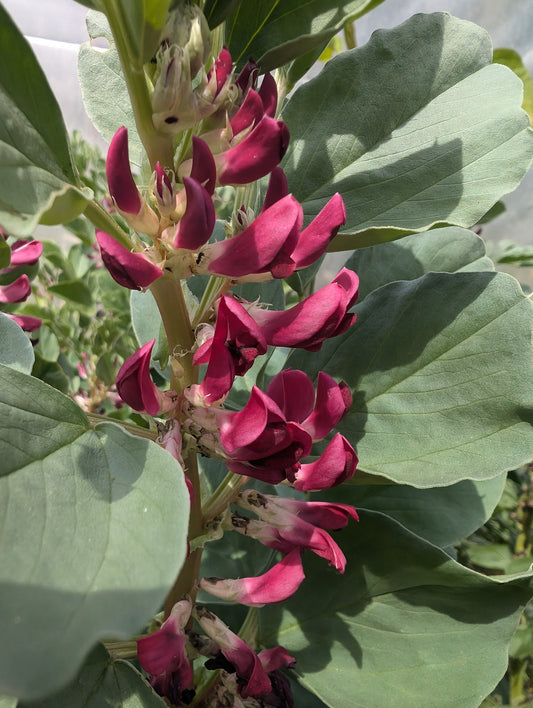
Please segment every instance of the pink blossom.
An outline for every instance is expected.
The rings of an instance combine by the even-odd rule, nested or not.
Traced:
[[[247,643],[235,634],[215,615],[205,608],[196,606],[196,617],[198,622],[207,635],[213,639],[219,647],[222,655],[229,665],[216,658],[208,660],[205,665],[207,669],[223,668],[231,672],[231,668],[235,671],[240,695],[244,698],[251,696],[257,697],[270,692],[272,687],[271,681],[258,656]]]
[[[287,149],[289,141],[289,132],[287,126],[282,122],[265,115],[245,138],[236,145],[219,154],[215,155],[218,181],[219,185],[241,185],[255,181],[268,174],[282,159]]]
[[[134,215],[140,212],[142,205],[141,198],[131,172],[129,157],[127,128],[122,126],[115,133],[109,147],[106,162],[106,174],[110,193],[119,209],[123,212]]]
[[[182,692],[189,687],[193,680],[193,671],[185,650],[186,638],[184,631],[190,617],[192,605],[189,599],[180,601],[174,605],[169,616],[157,631],[150,635],[137,640],[137,654],[140,665],[150,676],[150,682],[159,695],[169,698],[175,705],[181,703]]]
[[[263,117],[265,113],[263,102],[259,94],[251,88],[247,93],[244,101],[237,112],[231,120],[230,125],[233,137],[245,130],[251,130]]]
[[[262,209],[264,211],[282,198],[288,195],[288,184],[286,176],[283,170],[278,166],[271,171],[266,194]]]
[[[301,234],[296,247],[292,254],[297,269],[305,268],[315,262],[325,251],[330,242],[336,235],[340,226],[346,223],[346,213],[342,197],[337,192],[329,201]]]
[[[346,562],[346,558],[337,544],[324,529],[339,529],[346,525],[349,517],[358,519],[354,508],[347,505],[331,504],[324,502],[307,502],[261,494],[253,490],[247,490],[240,495],[238,504],[253,511],[259,516],[259,521],[236,515],[232,518],[233,527],[241,533],[255,538],[268,547],[287,553],[296,548],[306,548],[329,561],[339,572],[344,573]]]
[[[222,295],[218,301],[216,325],[213,337],[204,342],[194,355],[193,364],[209,363],[205,377],[201,385],[203,395],[209,396],[212,401],[218,400],[227,394],[233,383],[235,375],[242,376],[249,370],[257,356],[266,352],[267,348],[265,340],[259,327],[242,305],[232,298]]]
[[[227,48],[224,46],[215,61],[213,66],[208,73],[208,81],[210,82],[213,76],[216,78],[216,92],[215,97],[219,95],[231,76],[232,70],[232,60],[231,55]]]
[[[261,86],[258,91],[258,93],[262,101],[265,114],[274,118],[276,113],[278,100],[277,84],[273,76],[269,72],[263,76]]]
[[[173,405],[173,392],[162,393],[154,384],[150,375],[150,367],[151,353],[155,342],[155,338],[143,346],[124,362],[118,373],[116,383],[118,392],[123,401],[130,405],[134,410],[154,415],[170,410]]]
[[[176,208],[176,194],[172,183],[168,175],[159,162],[157,162],[152,176],[151,185],[153,193],[156,199],[159,212],[163,215],[168,216],[174,212]]]
[[[205,188],[209,195],[213,195],[216,184],[216,167],[213,155],[207,144],[200,138],[193,136],[192,141],[192,157],[190,177],[198,182]]]
[[[324,372],[319,372],[317,385],[316,400],[312,383],[305,373],[297,370],[285,369],[274,377],[267,388],[267,395],[276,402],[285,415],[301,425],[311,436],[314,441],[321,440],[329,433],[348,411],[352,402],[352,396],[347,386],[342,382],[338,385],[333,378]]]
[[[43,249],[43,244],[39,241],[35,240],[31,241],[27,240],[19,240],[14,242],[11,246],[10,266],[34,265],[38,260],[42,253]]]
[[[26,274],[22,274],[18,278],[8,285],[0,286],[0,303],[14,303],[21,302],[27,299],[31,292],[30,280]]]
[[[104,264],[115,281],[124,287],[135,290],[147,287],[164,273],[158,268],[144,253],[131,252],[111,236],[103,231],[96,230],[96,236]]]
[[[159,227],[159,221],[156,215],[141,196],[132,175],[129,160],[128,140],[127,129],[123,126],[116,131],[112,139],[106,158],[106,173],[110,194],[114,201],[117,208],[131,226],[137,230],[150,235],[156,234]]]
[[[2,313],[6,316],[11,319],[25,331],[29,332],[33,332],[40,328],[42,324],[41,318],[25,315],[12,314],[8,313]]]
[[[210,238],[215,222],[215,211],[211,197],[206,189],[195,179],[184,176],[183,181],[185,186],[186,202],[185,213],[178,223],[174,238],[174,247],[195,250],[201,247]]]
[[[305,577],[303,571],[299,549],[294,549],[268,571],[261,576],[236,579],[202,578],[200,582],[200,587],[211,594],[222,599],[236,602],[244,605],[260,607],[265,605],[282,601],[294,594]]]
[[[358,462],[358,458],[352,446],[341,433],[337,433],[317,460],[306,464],[301,464],[299,468],[288,472],[287,479],[293,484],[294,488],[300,491],[317,491],[333,487],[342,483],[353,476]]]
[[[294,271],[294,265],[290,256],[297,242],[302,222],[302,208],[292,195],[287,195],[260,214],[249,227],[232,238],[211,245],[205,248],[206,268],[208,273],[219,274],[234,278],[238,278],[249,274],[271,272],[274,277],[286,277]]]
[[[329,285],[322,288],[292,308],[279,312],[267,310],[248,304],[250,312],[262,331],[269,345],[306,349],[310,351],[318,351],[325,340],[343,333],[355,322],[356,315],[347,312],[357,299],[358,277],[353,271],[343,268]]]

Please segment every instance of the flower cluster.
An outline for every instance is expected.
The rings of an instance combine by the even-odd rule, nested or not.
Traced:
[[[257,653],[208,610],[195,604],[193,598],[198,588],[221,599],[255,607],[288,599],[305,579],[301,554],[311,550],[343,574],[347,560],[330,533],[358,518],[352,506],[257,493],[253,481],[291,486],[295,494],[328,489],[354,476],[358,456],[346,438],[333,430],[353,404],[349,387],[321,371],[314,383],[305,372],[288,368],[277,373],[265,388],[254,384],[246,404],[238,411],[226,405],[236,378],[246,376],[256,361],[277,346],[318,351],[325,340],[345,332],[356,320],[351,310],[357,298],[358,278],[352,271],[343,268],[332,282],[284,311],[277,311],[260,302],[248,302],[232,290],[237,284],[285,278],[317,261],[346,220],[342,196],[335,194],[312,221],[304,226],[303,208],[290,192],[280,163],[289,144],[289,128],[276,117],[278,99],[275,79],[267,73],[259,83],[258,69],[251,60],[236,77],[226,47],[211,59],[210,33],[200,11],[193,5],[164,28],[153,80],[153,124],[160,132],[173,138],[173,164],[155,164],[149,186],[139,189],[130,170],[127,130],[119,127],[110,145],[106,165],[109,190],[116,209],[133,231],[130,250],[103,230],[96,233],[104,264],[117,282],[129,289],[151,288],[167,323],[172,304],[161,302],[161,283],[179,283],[197,275],[213,277],[189,316],[189,349],[172,354],[171,390],[162,392],[149,373],[155,340],[148,342],[124,363],[117,377],[117,392],[134,410],[154,416],[169,415],[161,443],[183,466],[196,453],[222,460],[237,480],[224,509],[204,505],[204,536],[189,539],[195,550],[209,539],[209,529],[244,534],[282,555],[261,577],[199,579],[176,604],[157,632],[138,640],[138,658],[156,691],[174,705],[188,704],[196,691],[193,663],[201,658],[206,669],[220,670],[220,680],[214,687],[220,705],[292,706],[289,683],[280,670],[290,668],[295,662],[281,646]],[[236,187],[236,204],[221,241],[215,228],[218,187]],[[187,356],[195,373],[205,366],[202,381],[185,377],[178,356]],[[260,203],[256,199],[256,181],[268,176],[268,186]],[[201,488],[188,480],[192,507]],[[193,619],[204,633],[193,630]]]
[[[30,279],[25,271],[30,266],[34,266],[38,261],[42,253],[43,247],[41,241],[20,239],[13,242],[10,246],[10,262],[8,266],[0,270],[0,304],[6,305],[23,302],[28,298],[31,293]],[[42,323],[40,318],[32,316],[5,312],[6,316],[10,318],[26,331],[33,332],[40,328]],[[7,240],[5,234],[0,229],[0,238]]]

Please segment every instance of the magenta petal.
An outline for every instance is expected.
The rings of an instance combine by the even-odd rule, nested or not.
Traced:
[[[215,158],[217,166],[218,182],[222,185],[237,185],[250,183],[268,174],[282,159],[287,149],[289,141],[289,132],[287,126],[281,121],[277,121],[265,115],[244,140]]]
[[[184,215],[178,224],[174,240],[174,247],[195,250],[199,248],[209,240],[216,220],[214,207],[211,197],[206,189],[194,179],[189,177],[184,177],[183,182],[185,186],[186,198],[186,207]]]
[[[6,316],[11,319],[25,331],[29,332],[33,332],[40,328],[42,324],[41,318],[25,315],[21,315],[6,313],[2,313]]]
[[[215,72],[217,88],[216,95],[219,94],[232,70],[232,60],[231,55],[227,48],[224,46],[215,61],[213,68],[209,71],[208,79],[210,78],[212,70]]]
[[[223,445],[230,453],[237,449],[242,448],[256,442],[265,430],[268,420],[273,419],[285,426],[285,418],[274,402],[255,385],[251,392],[250,397],[244,409],[225,419],[220,426],[220,439]]]
[[[301,520],[324,529],[334,530],[338,530],[346,526],[350,518],[358,521],[359,517],[354,507],[348,504],[314,501],[306,501],[289,498],[273,497],[273,504],[285,513],[289,513],[296,516]]]
[[[107,154],[106,165],[106,174],[110,193],[120,210],[126,213],[136,215],[140,212],[142,204],[140,196],[132,175],[129,160],[128,139],[127,130],[123,125],[114,135]]]
[[[240,88],[243,94],[246,94],[249,88],[255,84],[259,71],[256,63],[251,57],[241,71],[235,80],[235,84]]]
[[[213,195],[216,184],[216,165],[211,151],[207,144],[200,138],[193,136],[192,140],[193,148],[192,164],[190,177],[199,183],[204,186],[209,195]]]
[[[270,649],[261,651],[258,655],[264,668],[267,673],[283,668],[293,668],[296,663],[296,659],[289,654],[282,646],[277,646]]]
[[[261,212],[265,210],[284,197],[288,195],[288,184],[286,176],[283,170],[278,165],[271,171],[267,191]]]
[[[266,116],[275,117],[277,108],[278,98],[277,85],[273,76],[269,72],[263,76],[263,77],[260,89],[259,89],[258,93],[261,98]]]
[[[264,110],[263,103],[258,93],[251,88],[247,93],[245,100],[233,118],[231,119],[230,124],[233,136],[237,135],[242,131],[255,125],[260,121],[264,114]]]
[[[205,376],[200,386],[200,392],[206,399],[209,404],[213,403],[220,400],[225,397],[231,388],[235,379],[235,369],[233,359],[230,352],[222,342],[214,341],[211,347],[209,363]]]
[[[171,193],[173,191],[171,182],[167,174],[158,161],[155,166],[156,182],[156,188],[159,198],[163,201],[165,197],[165,194],[167,191]]]
[[[260,607],[269,604],[283,601],[295,593],[305,577],[302,566],[300,550],[294,549],[278,563],[261,576],[236,579],[227,579],[205,578],[200,581],[200,587],[213,595],[222,599],[233,601],[244,605]]]
[[[0,286],[0,303],[14,303],[21,302],[27,299],[31,292],[31,288],[29,279],[27,275],[23,274],[10,284],[4,286]]]
[[[99,245],[103,261],[108,271],[115,281],[124,287],[134,290],[138,290],[148,286],[163,274],[163,271],[154,264],[142,253],[131,252],[107,233],[97,230],[96,238]]]
[[[36,263],[41,255],[43,250],[43,244],[39,241],[19,240],[12,244],[11,249],[10,266],[32,265]]]
[[[150,362],[152,349],[155,343],[155,339],[146,344],[125,361],[118,373],[116,383],[118,392],[123,401],[139,412],[145,411],[151,415],[156,415],[161,408],[160,392],[153,382],[150,375]]]
[[[212,273],[237,278],[256,273],[268,272],[278,256],[282,252],[290,252],[297,241],[302,218],[302,207],[291,195],[287,195],[259,215],[244,231],[230,239],[213,244],[210,248],[208,270]]]
[[[341,434],[337,433],[320,456],[315,462],[305,464],[295,473],[294,488],[300,491],[317,491],[335,486],[352,477],[355,471],[358,460],[356,453],[348,441]]]
[[[324,372],[319,372],[317,386],[317,393],[315,406],[313,412],[302,422],[302,426],[309,432],[314,441],[323,439],[342,418],[350,408],[352,401],[351,394],[345,383],[337,384],[333,378]]]
[[[340,226],[346,222],[346,213],[342,198],[338,193],[333,196],[310,224],[301,234],[297,246],[291,255],[298,269],[306,267],[315,262],[325,251],[328,245],[337,233]]]
[[[278,373],[270,382],[267,389],[267,393],[277,404],[283,412],[287,419],[300,423],[310,415],[313,409],[315,400],[315,389],[309,377],[302,371],[289,369],[285,369]]]

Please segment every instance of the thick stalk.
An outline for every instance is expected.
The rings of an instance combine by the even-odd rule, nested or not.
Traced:
[[[212,519],[225,510],[229,505],[238,495],[240,491],[246,484],[250,478],[246,476],[236,474],[229,472],[203,507],[202,512],[203,518],[205,523]]]
[[[153,282],[150,288],[158,306],[165,330],[171,356],[175,356],[181,367],[181,372],[171,366],[171,389],[179,393],[187,386],[197,381],[197,372],[192,363],[192,349],[194,342],[194,333],[192,329],[180,282],[172,276],[164,275]]]
[[[173,150],[172,137],[161,134],[155,129],[152,119],[152,105],[145,72],[139,58],[132,53],[132,49],[125,30],[125,24],[119,3],[115,0],[103,0],[103,7],[111,28],[120,60],[123,73],[128,90],[139,136],[145,148],[152,170],[158,161],[164,166],[173,168]]]
[[[196,594],[201,559],[202,549],[198,548],[189,554],[178,576],[165,601],[165,618],[169,616],[174,604],[187,595],[194,601]],[[201,493],[196,454],[192,453],[184,459],[186,473],[193,486],[193,495],[189,525],[189,538],[193,538],[201,534],[202,526],[201,501]]]

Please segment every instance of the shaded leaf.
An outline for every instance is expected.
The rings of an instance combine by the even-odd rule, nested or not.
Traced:
[[[409,532],[396,522],[379,513],[364,511],[357,527],[351,527],[334,536],[349,559],[344,577],[324,566],[324,560],[314,556],[305,559],[306,579],[298,593],[281,606],[269,606],[259,611],[261,644],[270,647],[280,642],[297,660],[296,668],[303,686],[317,695],[328,706],[335,708],[342,705],[364,708],[369,706],[423,708],[434,705],[438,689],[438,707],[478,708],[481,701],[495,686],[507,667],[507,647],[523,606],[532,594],[530,577],[519,577],[506,582],[488,578],[460,566],[443,552]]]
[[[23,373],[30,374],[35,357],[34,356],[33,348],[28,337],[17,324],[4,314],[0,312],[0,363]]]
[[[347,20],[354,20],[382,2],[382,0],[350,0],[343,2],[335,0],[254,0],[245,0],[240,3],[233,15],[226,20],[226,42],[235,62],[239,68],[251,57],[255,59],[263,72],[269,71],[317,48],[321,51],[333,35],[340,31]]]
[[[357,446],[361,470],[416,487],[444,486],[466,479],[482,480],[497,476],[503,471],[516,468],[533,458],[531,369],[530,348],[532,305],[514,278],[500,273],[430,273],[414,281],[392,283],[370,294],[356,309],[359,319],[347,333],[326,342],[318,353],[295,352],[289,359],[290,366],[304,370],[314,378],[321,369],[347,382],[353,391],[354,402],[350,411],[337,427]]]
[[[494,265],[487,256],[483,240],[471,231],[457,227],[448,227],[429,231],[423,234],[414,234],[395,242],[358,250],[347,261],[346,266],[357,273],[360,279],[359,301],[374,290],[396,280],[413,280],[429,272],[494,271]]]
[[[90,196],[79,191],[79,179],[71,160],[66,132],[61,113],[44,74],[27,42],[2,6],[0,4],[0,45],[2,49],[2,60],[0,64],[0,183],[2,194],[0,205],[0,220],[4,228],[13,235],[26,236],[31,234],[43,213],[50,210],[56,197],[63,194],[77,214],[84,209]]]
[[[109,43],[109,48],[104,52],[91,46],[90,41],[81,45],[78,56],[78,72],[84,104],[89,117],[106,142],[110,142],[117,129],[124,125],[128,130],[129,153],[132,164],[140,167],[144,153],[142,144],[138,136],[133,112],[119,57],[108,22],[102,13],[89,11],[86,19],[88,33],[92,40],[103,36]]]
[[[482,482],[466,480],[450,486],[427,489],[419,489],[402,485],[346,485],[333,489],[322,495],[325,500],[352,504],[358,509],[366,509],[381,512],[401,523],[404,527],[441,548],[452,546],[471,534],[483,525],[492,514],[501,496],[506,476],[505,474]],[[357,474],[353,481],[357,480]]]
[[[303,203],[306,219],[312,219],[335,192],[341,192],[347,208],[347,222],[329,250],[342,250],[367,246],[400,238],[408,233],[444,223],[469,226],[477,222],[501,196],[516,187],[528,169],[533,151],[533,136],[526,113],[521,108],[522,83],[505,67],[491,63],[491,45],[488,33],[473,24],[439,13],[415,16],[394,29],[376,31],[366,46],[344,53],[328,62],[319,76],[298,88],[281,114],[291,131],[291,144],[283,163],[292,193]]]
[[[185,558],[189,500],[180,467],[170,455],[150,441],[132,436],[114,424],[104,423],[92,429],[81,410],[70,400],[39,381],[0,366],[0,406],[2,474],[0,481],[0,508],[2,517],[0,607],[3,640],[0,652],[0,692],[31,700],[58,690],[72,678],[90,648],[102,637],[127,637],[139,631],[161,605]]]
[[[529,116],[531,122],[533,122],[533,82],[530,74],[523,62],[520,56],[515,50],[507,48],[498,48],[494,50],[493,61],[504,65],[511,69],[521,80],[523,84],[524,93],[522,106]]]
[[[60,692],[46,699],[35,702],[24,702],[19,704],[19,708],[72,708],[77,705],[86,708],[100,708],[104,706],[111,708],[163,708],[166,704],[153,690],[137,670],[128,662],[111,658],[103,647],[99,645],[93,649],[73,682]]]

